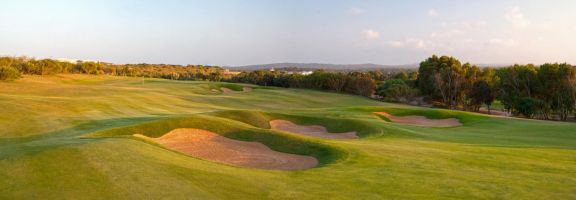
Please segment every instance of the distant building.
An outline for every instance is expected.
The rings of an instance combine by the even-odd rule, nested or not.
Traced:
[[[303,72],[298,72],[299,74],[304,75],[310,75],[314,72],[312,71],[301,71]]]
[[[74,64],[80,64],[86,62],[90,62],[101,63],[100,61],[92,60],[81,60],[62,58],[58,58],[60,59],[56,59],[57,61],[64,62],[68,62]]]
[[[289,74],[298,74],[308,76],[306,75],[310,75],[314,72],[312,71],[287,71],[284,73]]]

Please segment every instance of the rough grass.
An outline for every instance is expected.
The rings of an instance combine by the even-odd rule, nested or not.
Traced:
[[[222,86],[217,83],[82,75],[62,75],[54,77],[27,76],[14,82],[0,83],[0,128],[0,199],[269,199],[576,199],[576,124],[496,117],[447,110],[419,108],[373,101],[362,97],[306,90],[273,88],[258,88],[249,93],[215,94],[210,89]],[[158,136],[181,126],[206,129],[234,139],[263,142],[275,150],[317,156],[324,163],[320,167],[299,171],[281,171],[252,169],[228,166],[194,158],[130,137],[134,133]],[[325,140],[271,131],[268,122],[272,119],[287,119],[303,125],[324,125],[332,132],[357,130],[362,138],[358,140]],[[379,110],[396,115],[423,115],[430,118],[457,117],[465,125],[451,128],[429,128],[390,123],[373,114]]]

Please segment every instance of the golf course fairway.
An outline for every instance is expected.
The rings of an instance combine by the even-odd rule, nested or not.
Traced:
[[[0,82],[0,199],[323,199],[576,199],[576,123],[544,121],[491,116],[450,110],[424,108],[381,102],[357,96],[299,89],[289,89],[241,84],[84,75],[58,75],[54,76],[26,76],[13,82]],[[294,170],[263,169],[233,165],[196,157],[167,147],[146,138],[159,138],[174,130],[187,128],[215,133],[235,142],[250,142],[278,154],[310,158],[316,162],[308,167]],[[317,137],[270,128],[272,120],[284,120],[303,127],[318,127],[327,133],[354,133],[354,139],[337,139]],[[428,119],[452,119],[458,122],[458,126],[432,127],[395,123],[376,113],[385,113],[395,116],[423,116]]]

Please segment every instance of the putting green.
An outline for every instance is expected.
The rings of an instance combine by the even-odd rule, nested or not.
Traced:
[[[0,170],[0,199],[101,199],[106,198],[127,199],[393,199],[576,199],[576,124],[497,117],[448,110],[420,108],[374,101],[363,97],[306,90],[263,87],[239,84],[177,81],[105,76],[71,75],[60,75],[52,77],[27,76],[14,82],[0,83]],[[177,128],[190,128],[206,130],[235,140],[260,142],[275,151],[318,158],[319,166],[310,169],[294,171],[265,170],[231,166],[193,157],[132,136],[136,133],[156,138]],[[352,140],[337,140],[312,137],[272,130],[269,123],[273,120],[286,120],[302,126],[316,125],[325,127],[329,133],[355,132],[360,138]],[[373,112],[385,112],[395,116],[424,116],[430,119],[456,118],[463,126],[440,128],[423,127],[386,122]],[[211,91],[223,87],[241,91],[245,86],[253,88],[250,92],[233,92],[228,94]]]

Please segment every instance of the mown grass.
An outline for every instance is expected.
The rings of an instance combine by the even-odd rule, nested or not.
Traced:
[[[238,110],[233,110],[231,111],[225,111],[210,113],[210,115],[226,118],[241,122],[264,129],[270,129],[270,121],[278,119],[287,120],[300,125],[320,125],[326,127],[329,132],[336,133],[355,131],[360,137],[364,137],[381,134],[381,130],[369,123],[365,123],[364,121],[351,119],[328,117],[306,116],[291,114],[286,114],[269,112]]]
[[[210,90],[222,86],[217,83],[82,75],[62,75],[54,77],[27,77],[13,82],[0,84],[0,105],[2,112],[0,125],[0,199],[298,199],[576,199],[576,125],[572,123],[552,122],[489,116],[455,111],[421,108],[379,102],[355,96],[306,90],[254,87],[253,92],[225,94],[215,93]],[[281,171],[252,169],[224,165],[190,157],[132,137],[136,133],[157,137],[175,128],[187,128],[208,129],[233,139],[261,142],[276,150],[319,157],[322,163],[320,167],[299,171]],[[269,130],[270,119],[285,119],[304,125],[324,125],[332,132],[358,131],[361,137],[357,140],[328,140],[282,133]],[[390,123],[372,113],[382,111],[395,115],[423,115],[429,118],[457,117],[464,125],[460,127],[442,128],[429,128]],[[225,84],[242,89],[243,85]]]

